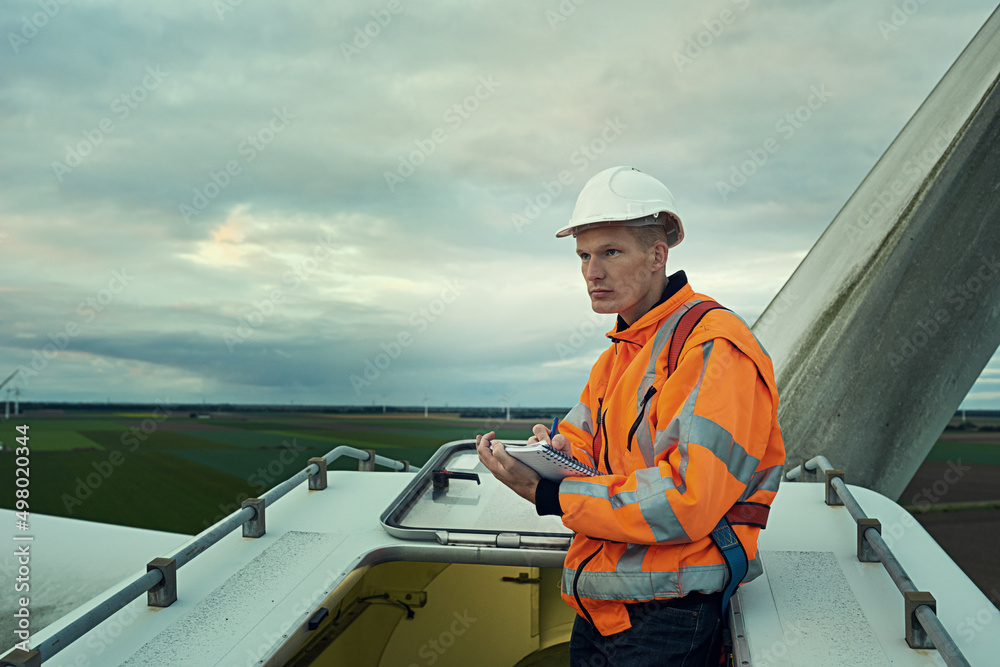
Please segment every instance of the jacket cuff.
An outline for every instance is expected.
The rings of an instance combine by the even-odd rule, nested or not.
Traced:
[[[564,513],[560,505],[559,496],[559,482],[552,480],[541,478],[538,482],[535,493],[535,505],[537,514],[541,516],[548,515],[557,515],[562,516]]]

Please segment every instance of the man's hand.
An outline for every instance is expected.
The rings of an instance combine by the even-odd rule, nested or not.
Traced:
[[[526,443],[531,444],[538,442],[545,442],[551,445],[555,449],[569,456],[573,456],[569,439],[565,436],[561,434],[556,434],[555,438],[551,438],[549,428],[543,424],[536,424],[532,429],[533,434]]]
[[[480,460],[498,480],[510,488],[516,493],[530,502],[535,503],[535,492],[539,478],[538,474],[529,467],[506,452],[503,444],[495,438],[495,432],[491,432],[484,435],[476,435],[477,449]]]

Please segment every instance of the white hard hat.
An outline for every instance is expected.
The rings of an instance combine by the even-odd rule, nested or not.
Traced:
[[[672,248],[683,240],[684,232],[671,192],[659,181],[633,167],[619,166],[601,171],[590,179],[584,186],[578,198],[571,218],[568,224],[556,233],[557,237],[575,236],[584,229],[613,224],[631,226],[662,224],[666,226],[668,247]]]

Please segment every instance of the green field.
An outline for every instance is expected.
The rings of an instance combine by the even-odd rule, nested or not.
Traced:
[[[938,461],[960,460],[966,464],[981,464],[996,465],[1000,464],[1000,445],[990,443],[968,442],[957,442],[948,440],[949,434],[945,433],[927,456],[925,460]],[[1000,432],[996,436],[1000,440]]]
[[[241,498],[257,496],[304,468],[309,458],[323,455],[340,444],[372,449],[385,456],[421,465],[445,442],[473,438],[475,434],[496,428],[501,438],[524,439],[535,420],[506,423],[498,420],[461,419],[453,415],[339,415],[308,413],[218,413],[210,419],[192,419],[187,414],[168,417],[140,410],[125,412],[74,412],[61,415],[24,415],[0,424],[0,441],[12,446],[16,444],[16,424],[29,424],[30,466],[30,512],[191,534],[197,533],[238,507]],[[1000,431],[993,434],[946,431],[926,459],[1000,465]],[[13,480],[14,456],[9,452],[0,454],[0,479]],[[334,463],[333,469],[357,469],[356,460],[343,458]],[[0,508],[14,508],[13,492],[0,496]]]
[[[421,465],[445,442],[469,438],[496,427],[499,422],[434,415],[426,420],[422,415],[374,417],[300,413],[224,414],[211,419],[193,419],[184,414],[169,417],[139,410],[126,412],[75,412],[62,415],[23,415],[0,424],[0,441],[11,447],[17,446],[15,425],[27,424],[30,453],[30,512],[190,534],[197,533],[238,507],[241,498],[257,496],[304,468],[311,457],[321,456],[340,444],[373,449],[385,456]],[[511,423],[498,431],[502,438],[524,439],[532,422]],[[0,453],[0,479],[13,480],[14,452]],[[341,458],[332,469],[357,469],[357,460]],[[14,508],[13,492],[0,496],[0,508]]]

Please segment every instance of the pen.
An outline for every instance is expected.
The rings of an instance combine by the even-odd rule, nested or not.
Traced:
[[[552,426],[550,430],[550,440],[556,436],[558,432],[558,428],[559,418],[555,417],[553,420]]]

